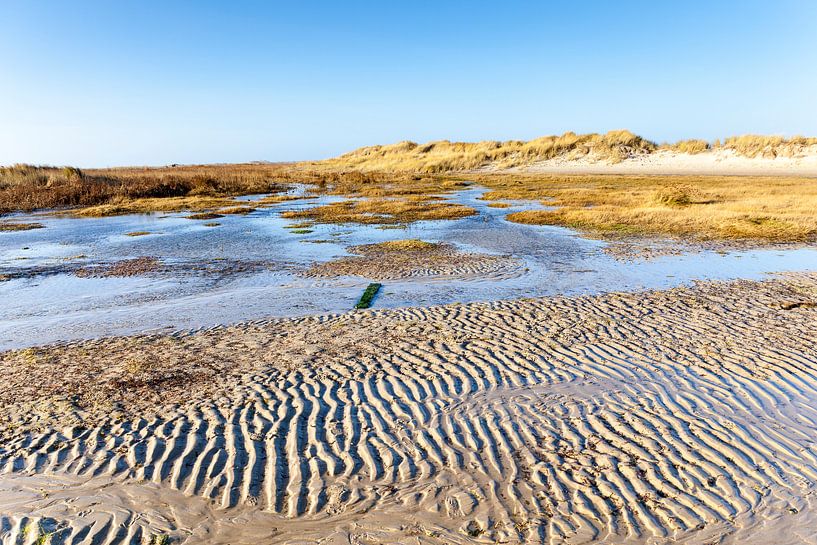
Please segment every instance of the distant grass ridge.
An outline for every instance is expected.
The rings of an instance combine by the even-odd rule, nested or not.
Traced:
[[[667,150],[690,154],[697,154],[720,149],[733,151],[737,155],[753,158],[793,157],[817,145],[817,138],[798,136],[792,137],[751,135],[735,136],[712,142],[699,139],[690,139],[659,145],[627,130],[616,130],[601,134],[597,133],[579,134],[567,132],[559,136],[546,136],[528,141],[486,141],[473,143],[442,140],[421,144],[405,141],[394,144],[363,147],[335,158],[317,163],[327,169],[354,169],[362,171],[409,172],[436,174],[470,171],[487,168],[502,169],[527,166],[542,161],[557,159],[571,161],[585,158],[603,162],[614,163],[660,150]]]

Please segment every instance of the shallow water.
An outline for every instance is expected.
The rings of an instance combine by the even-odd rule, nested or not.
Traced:
[[[369,280],[355,277],[331,279],[306,278],[298,274],[312,263],[347,255],[347,246],[407,238],[453,243],[464,250],[513,256],[521,262],[519,268],[493,275],[461,277],[428,277],[386,282],[374,305],[380,308],[567,294],[580,294],[670,287],[700,279],[757,278],[773,272],[817,270],[817,249],[775,249],[719,253],[710,251],[662,257],[646,261],[620,262],[602,251],[605,243],[581,238],[576,232],[560,227],[519,225],[503,220],[507,213],[541,205],[517,201],[508,209],[489,208],[480,198],[483,188],[469,188],[447,198],[477,208],[479,215],[458,220],[418,222],[400,230],[358,225],[317,225],[312,232],[297,234],[286,228],[298,222],[281,218],[280,211],[314,206],[341,199],[337,197],[291,201],[258,210],[246,216],[227,216],[217,219],[218,227],[206,227],[205,222],[186,219],[182,213],[161,213],[103,218],[75,218],[41,215],[18,215],[13,220],[41,222],[46,228],[19,232],[0,232],[0,274],[13,274],[39,267],[50,272],[0,282],[0,349],[109,335],[197,328],[273,316],[289,316],[350,310]],[[81,278],[62,268],[115,261],[143,256],[157,257],[176,272],[124,278]],[[131,237],[126,233],[147,230],[151,235]],[[196,272],[204,264],[216,270]]]

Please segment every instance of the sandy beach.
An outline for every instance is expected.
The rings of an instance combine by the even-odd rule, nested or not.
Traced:
[[[0,545],[817,545],[817,91],[817,2],[650,2],[378,2],[45,2],[2,1],[0,123]]]
[[[817,472],[817,389],[813,340],[817,331],[817,275],[800,273],[757,282],[704,283],[670,290],[386,310],[253,322],[181,335],[119,337],[2,353],[2,437],[0,489],[3,543],[34,543],[39,534],[61,543],[146,542],[163,539],[200,543],[660,543],[813,543],[817,536],[813,505]]]

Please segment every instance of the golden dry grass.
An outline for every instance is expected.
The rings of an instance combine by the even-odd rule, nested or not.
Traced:
[[[686,140],[682,140],[675,143],[662,145],[661,148],[688,154],[696,154],[705,152],[711,149],[712,147],[708,141],[697,139],[690,139]]]
[[[201,211],[234,206],[237,202],[229,198],[196,196],[152,198],[130,199],[124,198],[111,203],[71,210],[71,214],[83,217],[101,217],[128,214],[158,212]]]
[[[224,215],[245,215],[250,213],[256,210],[255,208],[248,206],[233,206],[230,207],[219,209],[216,213]]]
[[[339,168],[372,171],[434,173],[454,172],[472,170],[489,165],[505,168],[529,164],[539,161],[562,156],[575,159],[589,155],[614,162],[618,162],[630,155],[648,152],[655,149],[656,145],[624,129],[603,134],[594,133],[579,135],[568,131],[560,136],[546,136],[529,141],[487,141],[476,143],[438,141],[421,144],[406,141],[390,145],[365,147],[317,164],[330,169]]]
[[[419,199],[408,196],[402,199],[369,198],[362,200],[349,200],[301,210],[282,212],[282,217],[286,218],[310,220],[317,223],[397,224],[425,220],[444,220],[461,218],[476,214],[476,210],[467,206],[431,199]]]
[[[478,181],[491,189],[484,197],[488,199],[550,199],[545,203],[558,208],[554,210],[532,210],[509,214],[508,219],[519,223],[558,225],[566,226],[603,236],[626,234],[669,235],[704,240],[733,240],[748,239],[787,242],[810,241],[817,237],[817,178],[709,176],[522,176],[495,175],[478,177]]]
[[[403,239],[401,240],[385,241],[385,242],[369,245],[369,247],[377,251],[392,252],[396,252],[409,251],[413,252],[434,250],[440,246],[440,244],[421,240],[419,239]]]
[[[42,167],[27,165],[17,165],[10,167],[0,167],[0,214],[18,211],[70,207],[82,207],[120,203],[127,200],[154,198],[203,196],[218,197],[256,193],[269,193],[284,190],[291,169],[289,165],[252,165],[225,165],[149,168],[125,168],[90,170],[83,171],[70,167]]]
[[[749,135],[727,137],[720,146],[725,149],[730,149],[741,155],[749,157],[765,157],[770,158],[779,157],[791,157],[802,153],[811,146],[817,146],[817,138],[811,137],[796,136],[791,138],[785,138],[781,136]]]
[[[0,231],[20,231],[36,229],[45,228],[41,223],[31,222],[0,222]]]

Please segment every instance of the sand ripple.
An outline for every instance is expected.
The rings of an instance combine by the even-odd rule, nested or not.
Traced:
[[[459,251],[451,245],[439,243],[434,244],[417,241],[396,241],[397,243],[414,242],[427,245],[421,249],[388,248],[389,243],[362,245],[348,248],[355,255],[339,258],[331,261],[315,264],[303,274],[309,277],[328,278],[340,276],[360,276],[377,280],[394,280],[414,278],[430,279],[436,277],[463,279],[499,279],[516,277],[523,273],[523,266],[521,261],[512,257]]]
[[[646,294],[551,299],[347,314],[337,317],[273,321],[245,328],[245,335],[260,342],[273,330],[279,335],[269,367],[242,378],[228,394],[218,398],[196,397],[145,418],[109,419],[91,427],[20,429],[10,434],[0,453],[0,525],[3,544],[16,542],[32,524],[54,529],[65,543],[129,542],[164,533],[193,542],[313,542],[322,538],[354,543],[462,543],[467,542],[576,543],[760,541],[774,537],[777,543],[815,543],[813,508],[817,478],[817,311],[806,306],[782,310],[781,299],[817,294],[817,276],[801,276],[784,282],[715,284]],[[241,338],[241,327],[201,333],[217,337]],[[33,491],[58,487],[52,502]]]

